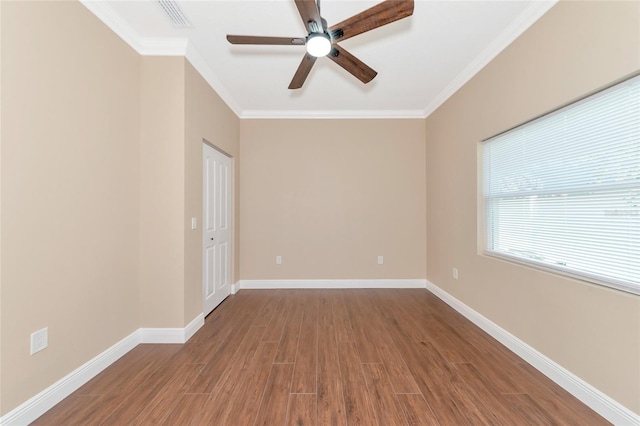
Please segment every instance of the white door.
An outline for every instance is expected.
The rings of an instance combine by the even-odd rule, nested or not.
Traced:
[[[203,144],[203,312],[205,317],[230,294],[231,244],[232,233],[231,200],[231,159],[207,144]]]

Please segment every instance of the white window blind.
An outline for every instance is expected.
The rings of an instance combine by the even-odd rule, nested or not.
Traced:
[[[483,163],[486,252],[551,269],[597,283],[640,294],[640,75],[613,87],[485,141],[482,146]]]

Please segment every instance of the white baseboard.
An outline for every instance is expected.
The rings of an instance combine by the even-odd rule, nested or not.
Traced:
[[[83,365],[8,413],[0,419],[0,425],[12,426],[17,425],[21,426],[28,425],[80,387],[116,361],[140,343],[138,331],[137,330]]]
[[[204,324],[205,317],[203,313],[199,313],[184,329],[184,338],[183,343],[186,343]]]
[[[140,336],[140,343],[155,344],[179,344],[186,343],[204,323],[204,315],[201,313],[184,328],[140,328],[138,332]]]
[[[236,290],[245,289],[346,289],[369,288],[426,288],[426,279],[339,279],[335,280],[329,279],[313,279],[311,280],[242,280],[238,281]]]
[[[415,280],[242,280],[234,285],[236,291],[244,289],[358,288],[426,288],[431,292],[551,379],[615,425],[640,425],[640,416],[633,412],[561,366],[429,281],[417,279]],[[200,314],[184,328],[151,329],[143,328],[137,330],[108,349],[0,418],[0,425],[13,426],[27,425],[33,421],[128,352],[140,343],[185,343],[204,323],[204,316]]]
[[[149,344],[161,344],[184,343],[184,329],[176,328],[140,328],[139,331],[140,343]]]
[[[138,345],[142,343],[184,343],[190,339],[204,323],[204,315],[201,313],[184,328],[166,328],[162,329],[146,328],[140,328],[44,390],[9,412],[0,418],[0,425],[9,426],[25,426],[32,422],[105,369]]]
[[[640,416],[583,380],[496,324],[457,299],[431,282],[426,281],[426,288],[435,295],[493,337],[530,364],[613,424],[623,426],[640,425]]]
[[[230,293],[233,295],[237,293],[240,289],[240,281],[239,281],[234,284],[231,285]]]

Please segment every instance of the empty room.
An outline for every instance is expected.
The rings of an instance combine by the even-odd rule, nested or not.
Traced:
[[[278,0],[63,0],[35,1],[0,0],[0,425],[640,425],[640,1]]]

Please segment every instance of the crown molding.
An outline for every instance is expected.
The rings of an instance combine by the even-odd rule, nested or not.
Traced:
[[[193,45],[192,43],[188,43],[186,50],[186,58],[201,75],[210,86],[234,113],[240,118],[243,112],[243,111],[226,87],[219,79],[216,73],[209,66],[206,61]]]
[[[87,8],[92,13],[110,29],[138,53],[142,54],[143,48],[142,39],[137,32],[133,30],[129,24],[120,17],[106,1],[86,0],[79,0],[81,4]]]
[[[244,119],[399,119],[426,118],[445,102],[485,66],[543,15],[556,4],[558,0],[545,0],[535,1],[524,11],[516,19],[431,101],[424,110],[338,110],[334,111],[320,110],[243,110],[202,56],[186,38],[143,38],[125,21],[120,17],[105,0],[79,0],[82,4],[140,55],[149,56],[184,56],[203,77],[210,86],[239,118]]]
[[[106,1],[100,0],[79,0],[83,5],[110,29],[138,53],[145,56],[185,56],[187,50],[188,38],[146,38],[142,37],[124,20],[113,9]]]
[[[238,117],[243,112],[238,104],[203,58],[187,38],[143,38],[125,21],[120,17],[105,0],[78,0],[93,14],[140,55],[147,56],[184,56],[203,77],[212,88]]]
[[[465,84],[470,80],[483,68],[508,46],[521,35],[556,4],[559,0],[542,0],[535,1],[526,9],[490,44],[432,100],[429,104],[422,112],[422,117],[426,118],[443,104]]]
[[[238,116],[242,119],[420,119],[425,118],[422,110],[268,110],[245,110]]]

